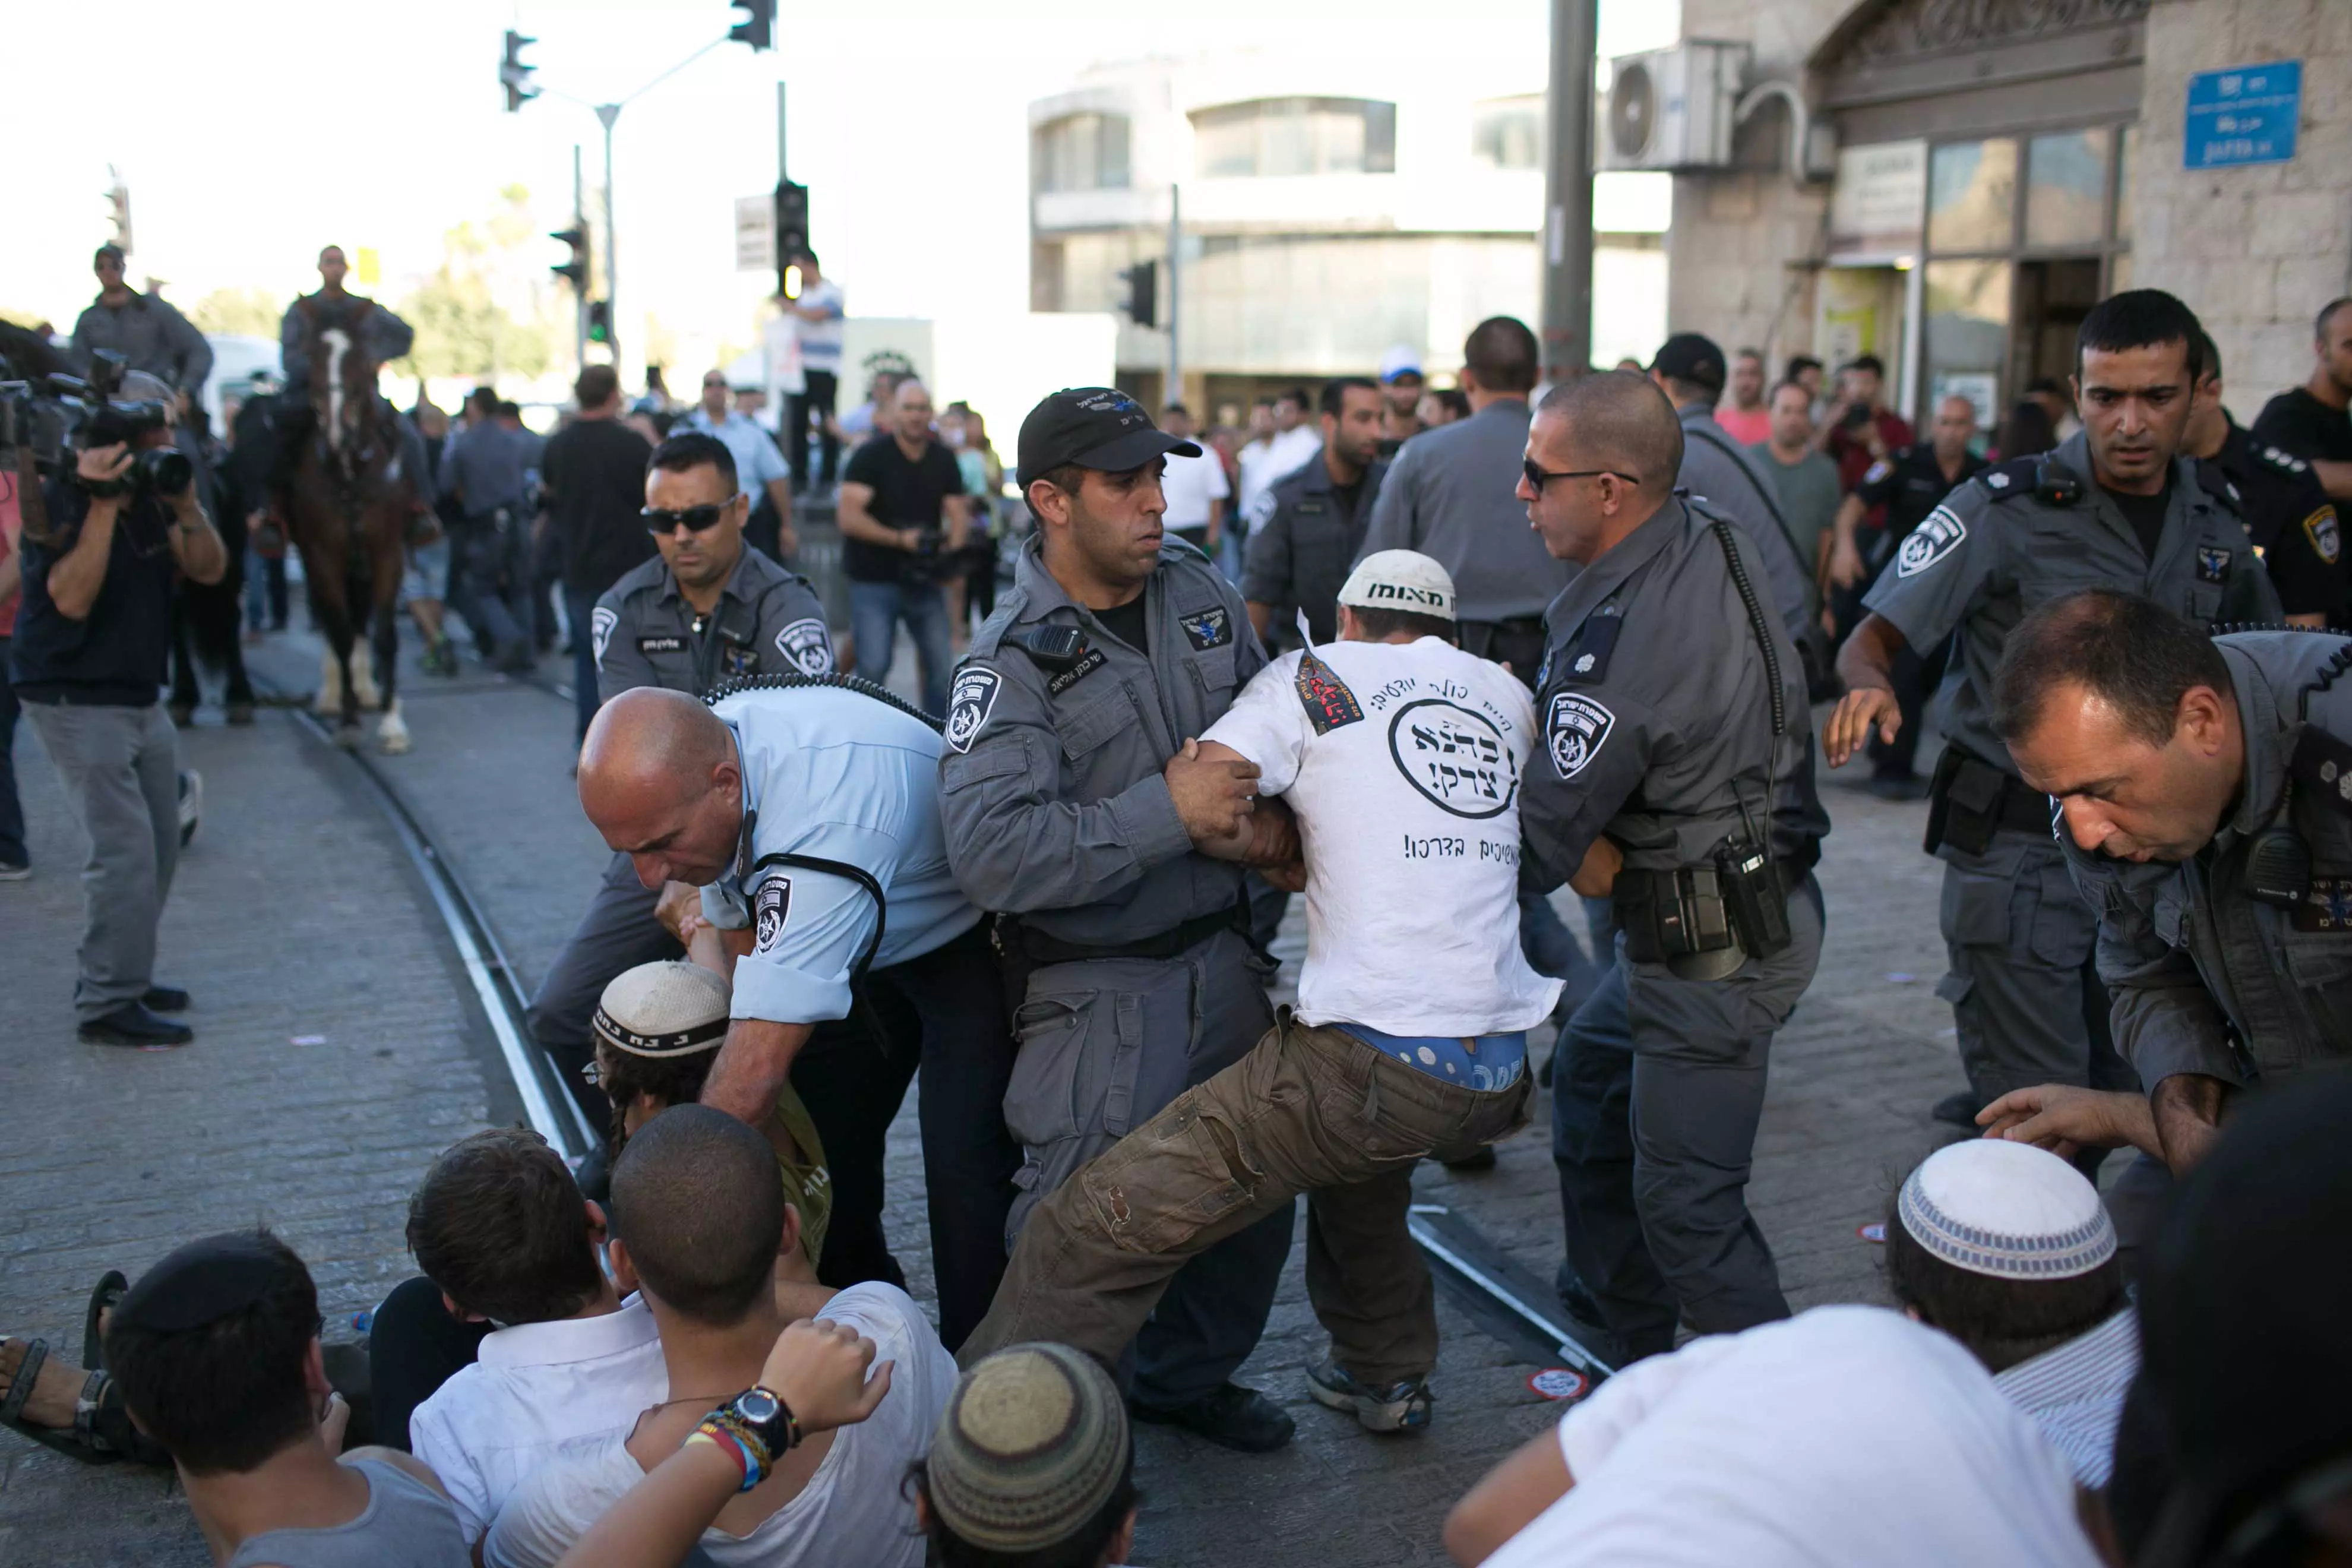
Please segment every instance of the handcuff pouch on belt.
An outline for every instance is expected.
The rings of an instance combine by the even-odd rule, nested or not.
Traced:
[[[1627,955],[1635,962],[1664,963],[1683,980],[1712,980],[1729,974],[1749,957],[1769,958],[1787,949],[1793,940],[1787,911],[1788,886],[1783,868],[1743,834],[1727,838],[1714,850],[1712,866],[1654,870],[1622,869],[1612,889],[1615,918],[1625,933]]]
[[[2052,821],[2049,797],[1956,746],[1948,745],[1938,761],[1930,782],[1929,808],[1923,847],[1931,855],[1947,843],[1973,855],[1987,852],[2002,828],[2030,834],[2049,834]]]

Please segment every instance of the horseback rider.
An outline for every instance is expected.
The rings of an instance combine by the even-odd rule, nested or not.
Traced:
[[[414,342],[414,330],[387,307],[343,289],[348,266],[341,247],[331,245],[320,251],[317,262],[323,287],[291,302],[282,318],[280,337],[284,385],[278,398],[277,447],[271,489],[281,494],[314,424],[310,403],[310,344],[318,333],[332,329],[344,330],[372,362],[379,365],[408,354]],[[417,519],[429,521],[435,498],[432,474],[420,435],[387,400],[382,400],[386,427],[398,432],[401,468],[412,485]]]
[[[119,246],[109,244],[98,247],[92,267],[100,285],[100,293],[76,321],[71,336],[75,354],[86,362],[93,351],[109,350],[124,355],[129,369],[154,375],[173,390],[194,398],[199,395],[215,363],[211,344],[175,308],[157,294],[135,291],[125,282],[125,253]]]

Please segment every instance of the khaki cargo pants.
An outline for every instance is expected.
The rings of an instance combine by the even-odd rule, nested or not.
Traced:
[[[990,1312],[960,1352],[963,1365],[1010,1344],[1040,1340],[1064,1342],[1115,1363],[1177,1272],[1196,1253],[1308,1194],[1307,1290],[1341,1368],[1378,1386],[1425,1376],[1435,1363],[1437,1334],[1431,1275],[1406,1231],[1412,1165],[1423,1155],[1495,1142],[1526,1125],[1530,1077],[1502,1091],[1482,1092],[1442,1082],[1335,1028],[1307,1026],[1285,1013],[1246,1058],[1181,1094],[1045,1198],[1027,1221]]]

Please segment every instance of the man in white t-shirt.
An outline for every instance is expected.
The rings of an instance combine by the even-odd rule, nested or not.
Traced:
[[[617,1276],[639,1289],[656,1321],[670,1389],[692,1391],[645,1410],[631,1428],[568,1444],[511,1493],[482,1543],[487,1568],[551,1568],[583,1531],[682,1444],[713,1409],[759,1384],[765,1358],[788,1321],[813,1316],[845,1325],[877,1344],[876,1364],[893,1367],[889,1390],[866,1422],[815,1435],[780,1454],[769,1477],[729,1500],[701,1541],[701,1550],[722,1568],[921,1568],[926,1550],[904,1482],[910,1465],[924,1454],[955,1384],[956,1368],[919,1309],[901,1289],[873,1281],[835,1292],[818,1286],[797,1241],[797,1216],[783,1200],[770,1144],[757,1131],[711,1107],[683,1104],[660,1112],[632,1135],[612,1173],[610,1258]]]
[[[967,1365],[1007,1344],[1047,1339],[1116,1360],[1182,1263],[1222,1238],[1309,1194],[1307,1291],[1333,1342],[1331,1358],[1308,1371],[1309,1393],[1377,1432],[1426,1426],[1437,1336],[1431,1277],[1405,1226],[1415,1157],[1486,1145],[1526,1123],[1525,1032],[1549,1016],[1561,986],[1524,962],[1517,933],[1518,784],[1534,740],[1531,698],[1513,675],[1454,646],[1454,588],[1442,566],[1413,552],[1370,555],[1339,590],[1339,641],[1291,653],[1261,670],[1198,745],[1197,754],[1255,763],[1262,792],[1283,796],[1234,840],[1199,844],[1209,854],[1265,863],[1292,816],[1303,855],[1309,939],[1296,1005],[1244,1059],[1184,1094],[1079,1172],[1032,1213],[990,1313],[961,1351]]]
[[[1171,452],[1166,456],[1160,488],[1168,507],[1161,521],[1164,531],[1180,536],[1214,559],[1222,538],[1224,509],[1231,491],[1221,460],[1213,452],[1204,449],[1191,458]],[[1160,427],[1172,437],[1190,442],[1195,435],[1192,416],[1183,404],[1171,402],[1164,407]]]
[[[1320,429],[1307,418],[1312,405],[1306,390],[1295,389],[1283,393],[1271,403],[1268,425],[1261,431],[1254,409],[1252,426],[1254,437],[1238,454],[1239,469],[1237,515],[1244,521],[1254,521],[1257,505],[1271,484],[1300,468],[1321,448]]]

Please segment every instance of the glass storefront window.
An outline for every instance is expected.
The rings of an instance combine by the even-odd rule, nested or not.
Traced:
[[[1196,167],[1203,177],[1297,176],[1329,173],[1393,173],[1395,166],[1394,104],[1379,100],[1302,98],[1259,100],[1193,111]]]
[[[2109,131],[2103,128],[2033,136],[2029,142],[2024,243],[2034,247],[2097,248],[2105,237],[2107,181],[2110,147]]]
[[[1925,408],[1932,408],[1946,395],[1968,396],[1989,424],[2002,406],[2000,395],[2011,314],[2011,265],[2005,260],[1939,260],[1927,263],[1924,286]]]
[[[1046,193],[1126,188],[1129,182],[1129,123],[1124,116],[1083,113],[1067,116],[1038,128],[1034,134],[1036,189]]]
[[[1928,247],[1931,252],[2003,250],[2011,246],[2018,148],[2013,140],[1998,139],[1979,142],[1946,144],[1931,150],[1928,203]]]

